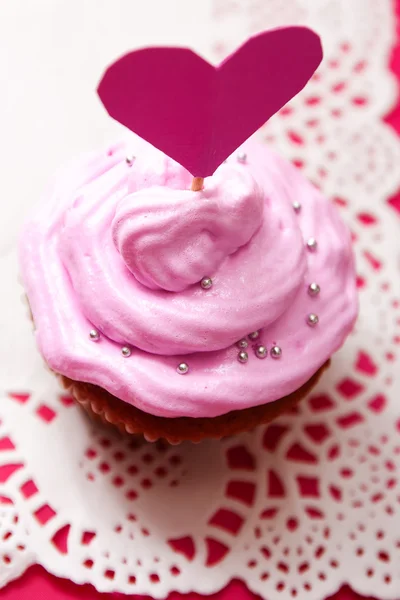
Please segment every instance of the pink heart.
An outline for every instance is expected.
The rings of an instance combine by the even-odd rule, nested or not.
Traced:
[[[276,112],[303,88],[322,60],[322,48],[318,35],[306,27],[289,27],[264,32],[250,39],[218,66],[214,67],[187,48],[147,48],[129,53],[109,67],[99,84],[98,93],[104,105],[111,116],[185,167],[192,175],[202,177],[211,176],[218,166]]]

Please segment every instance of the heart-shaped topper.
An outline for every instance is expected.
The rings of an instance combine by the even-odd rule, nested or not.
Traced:
[[[213,66],[189,49],[168,47],[145,48],[125,55],[108,68],[98,87],[98,93],[104,105],[111,116],[186,168],[195,177],[211,176],[219,165],[275,113],[303,88],[322,60],[322,49],[318,35],[306,27],[294,26],[267,31],[252,37],[217,67]]]

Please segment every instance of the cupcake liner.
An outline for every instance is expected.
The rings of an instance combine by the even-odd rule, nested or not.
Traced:
[[[207,438],[217,439],[250,430],[259,425],[268,423],[284,412],[290,409],[308,395],[330,363],[329,359],[303,386],[291,394],[276,401],[262,405],[234,411],[215,417],[196,418],[186,417],[166,418],[153,415],[145,412],[117,398],[102,388],[89,383],[74,381],[60,374],[58,376],[63,386],[94,420],[100,420],[117,428],[123,433],[143,435],[147,441],[155,441],[162,438],[171,444],[177,444],[183,441],[191,441],[195,443]]]

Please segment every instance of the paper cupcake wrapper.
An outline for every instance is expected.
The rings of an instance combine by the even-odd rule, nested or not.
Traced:
[[[62,375],[58,375],[63,386],[91,417],[118,428],[121,432],[133,435],[143,435],[147,441],[153,442],[161,438],[172,444],[177,444],[183,441],[199,442],[204,439],[218,439],[250,430],[259,425],[269,423],[281,414],[293,408],[304,398],[308,395],[330,363],[328,360],[303,386],[291,394],[271,403],[231,412],[216,417],[206,418],[192,418],[188,417],[166,418],[153,415],[145,412],[113,396],[105,390],[97,386],[87,383],[74,381]]]

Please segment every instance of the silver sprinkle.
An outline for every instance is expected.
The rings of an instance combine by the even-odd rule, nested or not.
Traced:
[[[308,286],[308,294],[311,296],[317,296],[320,292],[320,287],[317,283],[313,282]]]
[[[100,338],[100,335],[98,331],[94,329],[92,329],[91,331],[90,329],[89,336],[90,340],[95,341],[97,342]]]
[[[246,351],[242,351],[238,353],[238,357],[237,357],[239,362],[242,363],[246,363],[248,360],[248,354]]]
[[[282,349],[278,346],[276,345],[272,347],[270,353],[272,358],[276,359],[280,358],[282,354]]]
[[[246,349],[248,347],[248,343],[246,339],[242,339],[238,341],[236,345],[237,345],[238,348],[242,349]]]
[[[211,288],[213,283],[211,278],[209,277],[204,277],[201,281],[201,287],[206,290]]]
[[[257,331],[259,330],[255,331],[249,334],[248,337],[252,340],[253,340],[257,339],[259,335],[259,331]]]
[[[129,357],[131,354],[131,349],[129,347],[125,346],[123,348],[122,346],[121,352],[124,357]]]
[[[319,317],[315,314],[314,313],[310,313],[307,317],[307,324],[312,327],[313,327],[317,325],[319,321]]]
[[[134,155],[130,155],[125,158],[127,159],[125,159],[128,166],[132,166],[136,158]]]
[[[239,163],[246,163],[247,159],[247,154],[245,152],[241,151],[237,153],[237,159]]]
[[[312,252],[316,251],[318,245],[316,239],[312,237],[308,239],[307,244],[308,249]]]
[[[258,345],[256,349],[256,356],[261,359],[262,359],[266,357],[268,352],[266,346],[262,345]]]
[[[182,362],[182,363],[179,364],[177,368],[177,372],[180,374],[187,374],[189,370],[189,367],[187,363]]]
[[[301,208],[301,203],[297,201],[294,201],[292,207],[293,205],[293,208],[296,213],[300,212]]]

